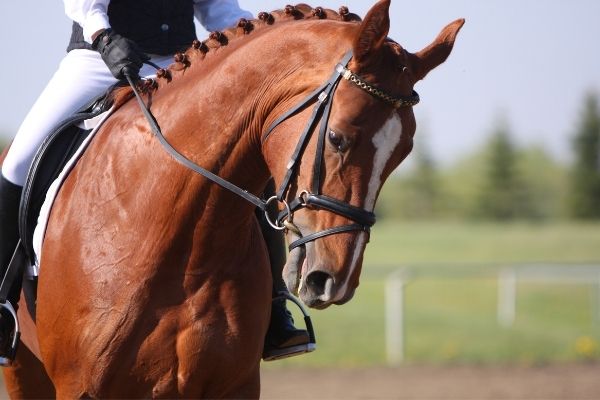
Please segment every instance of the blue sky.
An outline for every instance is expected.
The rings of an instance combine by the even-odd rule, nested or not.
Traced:
[[[408,1],[392,0],[390,36],[410,51],[416,51],[430,43],[444,25],[461,16],[467,19],[450,59],[415,86],[423,101],[415,109],[418,124],[417,137],[425,141],[437,159],[445,163],[454,161],[482,144],[498,119],[505,118],[516,140],[520,144],[540,144],[560,160],[569,160],[570,140],[580,113],[583,95],[590,90],[600,91],[600,54],[598,43],[600,36],[600,1],[594,0],[434,0]],[[0,53],[2,57],[2,71],[0,75],[0,131],[6,136],[13,136],[21,121],[64,55],[70,31],[70,21],[64,16],[62,1],[48,0],[34,2],[2,0],[3,22],[0,26]],[[335,9],[347,4],[351,11],[364,16],[373,1],[322,0],[313,4]],[[259,1],[239,0],[241,6],[256,14],[260,11],[282,8],[288,2],[271,0]],[[200,29],[198,34],[202,39],[207,34]]]

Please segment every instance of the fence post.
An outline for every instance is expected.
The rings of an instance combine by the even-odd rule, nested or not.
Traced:
[[[594,328],[597,329],[600,325],[600,272],[594,285],[592,285],[591,305],[592,319]]]
[[[500,271],[498,279],[498,300],[497,319],[499,324],[504,327],[509,327],[513,325],[515,319],[516,309],[516,271],[512,268],[506,268]]]
[[[404,287],[406,283],[404,270],[398,270],[389,276],[386,282],[385,291],[386,311],[386,340],[387,358],[389,366],[398,366],[404,361],[405,353],[405,323],[404,319],[405,309],[404,299],[405,301]]]

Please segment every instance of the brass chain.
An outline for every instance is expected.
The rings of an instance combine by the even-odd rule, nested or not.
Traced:
[[[374,86],[368,83],[355,74],[349,70],[345,69],[342,74],[343,78],[355,84],[362,89],[366,91],[372,95],[381,99],[391,105],[395,108],[411,106],[418,104],[420,100],[417,94],[408,99],[402,99],[396,98],[386,93]],[[417,92],[412,92],[415,94]]]

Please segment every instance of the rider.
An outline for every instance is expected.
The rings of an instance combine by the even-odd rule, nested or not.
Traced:
[[[5,273],[18,241],[18,215],[20,199],[27,172],[38,147],[57,125],[124,77],[124,70],[137,76],[151,75],[155,70],[143,62],[150,60],[162,68],[172,63],[172,55],[188,47],[196,37],[194,15],[208,31],[221,30],[234,24],[241,18],[252,19],[252,14],[240,8],[236,0],[64,0],[65,12],[73,21],[72,33],[67,52],[54,75],[31,109],[20,127],[4,160],[0,178],[0,280]],[[271,321],[265,344],[263,357],[293,355],[299,346],[306,345],[309,340],[306,330],[296,329],[283,299],[273,300]],[[285,289],[280,280],[285,255],[280,252],[283,238],[264,233],[268,242],[270,236],[269,250],[274,280],[274,293]],[[8,349],[14,325],[7,309],[0,310],[0,365],[9,365]],[[21,284],[14,284],[7,299],[15,306],[20,296]]]

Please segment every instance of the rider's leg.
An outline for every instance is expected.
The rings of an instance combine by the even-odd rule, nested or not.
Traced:
[[[117,82],[108,69],[97,52],[83,49],[71,50],[64,58],[55,73],[32,107],[20,127],[14,139],[2,166],[2,174],[13,183],[23,186],[31,162],[38,148],[56,126],[93,99],[106,92],[106,90]],[[152,61],[162,67],[168,66],[172,61],[172,56],[154,56]],[[154,68],[148,65],[144,65],[140,72],[141,77],[154,74]]]
[[[273,282],[273,298],[271,313],[271,319],[264,346],[263,355],[264,360],[272,360],[287,357],[306,352],[309,341],[309,336],[306,330],[296,328],[290,312],[286,308],[285,298],[277,298],[279,293],[288,291],[282,277],[282,270],[286,260],[285,241],[282,231],[278,231],[269,226],[264,217],[262,211],[259,220],[263,235],[267,244]],[[269,213],[273,220],[278,212],[275,203],[270,203]],[[265,192],[273,192],[274,188],[270,182]]]
[[[37,149],[56,126],[88,102],[106,91],[116,80],[110,73],[97,53],[89,50],[73,50],[64,57],[57,70],[36,101],[23,121],[12,143],[2,167],[2,173],[9,180],[19,185],[24,185],[29,167]]]

